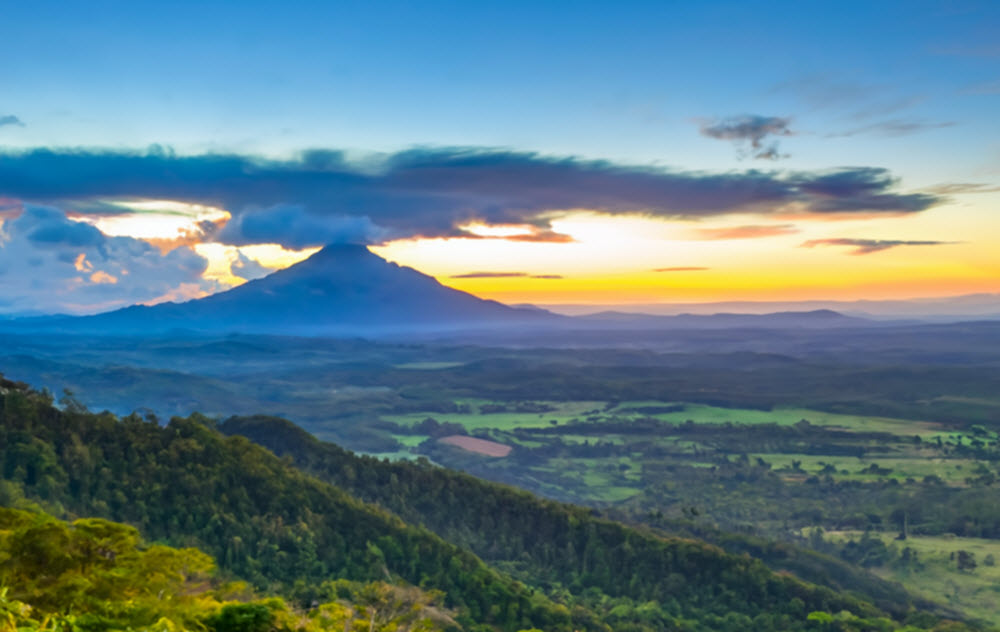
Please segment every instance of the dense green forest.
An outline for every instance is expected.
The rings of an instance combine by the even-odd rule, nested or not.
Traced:
[[[341,580],[324,582],[321,592],[333,600],[302,610],[277,597],[259,597],[244,583],[218,581],[213,560],[198,549],[145,544],[134,527],[99,519],[79,519],[67,524],[41,512],[0,507],[0,630],[69,632],[107,630],[239,632],[318,632],[322,630],[376,630],[380,632],[429,632],[456,628],[448,612],[438,605],[439,595],[385,582],[358,583]]]
[[[863,596],[846,595],[779,574],[747,555],[732,555],[705,543],[630,528],[577,508],[512,498],[522,493],[491,486],[479,487],[481,523],[464,526],[482,532],[447,541],[424,527],[406,525],[400,517],[357,500],[339,488],[314,478],[243,437],[225,437],[204,417],[174,418],[166,427],[139,417],[89,413],[72,397],[64,397],[58,409],[48,395],[6,380],[0,383],[2,505],[21,506],[35,502],[58,516],[110,518],[136,526],[145,536],[174,545],[199,547],[217,558],[224,579],[247,578],[257,590],[287,596],[298,609],[330,600],[325,582],[332,580],[403,582],[441,592],[444,607],[454,610],[456,624],[465,628],[570,630],[575,629],[655,630],[943,629],[941,617],[914,609],[885,613]],[[385,485],[385,494],[404,496],[436,482],[469,485],[469,477],[435,477],[432,465],[417,465],[395,471],[361,467],[341,474],[363,482],[358,487]],[[500,557],[520,557],[499,568],[491,568],[459,544],[478,542],[477,549],[492,544]],[[451,504],[468,492],[431,487],[417,502]],[[415,522],[429,522],[426,507],[419,518],[405,503],[383,503]],[[388,473],[386,481],[364,480]]]
[[[2,437],[5,505],[21,493],[59,514],[103,517],[133,524],[149,537],[202,548],[217,558],[223,569],[256,585],[296,595],[331,577],[370,581],[392,576],[447,593],[447,605],[463,613],[467,622],[491,623],[512,631],[533,622],[552,629],[600,626],[587,615],[577,622],[568,610],[485,566],[477,557],[423,530],[407,526],[396,517],[355,500],[341,490],[310,478],[244,438],[225,439],[202,418],[174,419],[166,428],[134,416],[119,419],[109,414],[93,415],[82,410],[72,401],[65,402],[66,412],[55,409],[44,395],[21,390],[4,383]]]

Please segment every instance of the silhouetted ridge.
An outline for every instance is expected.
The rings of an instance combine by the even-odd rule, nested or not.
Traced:
[[[802,312],[789,311],[760,314],[731,313],[699,314],[657,315],[616,311],[607,311],[576,317],[578,322],[620,327],[668,329],[677,328],[707,329],[730,328],[812,328],[869,326],[875,324],[862,318],[850,317],[828,308]]]
[[[295,265],[221,293],[179,304],[164,304],[150,307],[136,306],[79,320],[86,327],[115,328],[119,330],[186,329],[201,331],[233,331],[305,334],[350,334],[467,329],[537,323],[560,318],[550,313],[513,308],[444,286],[430,276],[382,259],[361,245],[330,245]]]

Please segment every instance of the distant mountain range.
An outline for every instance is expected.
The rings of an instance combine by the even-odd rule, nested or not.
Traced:
[[[821,328],[866,326],[874,323],[865,319],[847,316],[832,310],[821,309],[803,312],[780,312],[764,314],[719,313],[703,315],[695,314],[682,314],[668,316],[610,311],[575,317],[574,322],[587,324],[593,326],[609,326],[651,329],[656,328],[663,329],[694,328],[698,329],[737,328]]]
[[[707,315],[684,314],[668,316],[607,311],[573,318],[532,306],[508,306],[442,285],[435,278],[380,258],[363,246],[331,245],[295,265],[221,293],[181,303],[167,303],[150,306],[137,305],[93,316],[56,316],[20,319],[5,322],[3,328],[129,334],[180,331],[215,333],[229,332],[315,336],[435,335],[456,332],[521,332],[570,331],[754,328],[830,328],[868,326],[874,323],[826,309],[758,314],[722,313]]]
[[[1000,293],[981,293],[957,296],[923,298],[845,301],[823,300],[801,301],[735,301],[704,303],[658,303],[618,305],[572,304],[540,304],[537,308],[572,316],[593,315],[608,311],[612,311],[651,316],[714,315],[722,313],[763,315],[779,312],[808,312],[827,310],[850,316],[873,319],[912,319],[941,322],[982,319],[1000,319]]]

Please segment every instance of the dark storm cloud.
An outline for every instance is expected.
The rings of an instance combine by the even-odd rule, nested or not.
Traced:
[[[771,172],[754,170],[722,173],[691,172],[500,150],[443,148],[406,150],[362,164],[349,161],[341,151],[309,151],[292,160],[268,160],[232,154],[180,156],[161,150],[147,152],[46,150],[0,153],[0,198],[66,207],[77,213],[104,214],[105,200],[145,198],[182,201],[226,208],[234,218],[211,238],[235,245],[273,242],[296,248],[334,243],[374,243],[395,238],[469,236],[458,227],[469,223],[529,225],[536,230],[507,239],[542,241],[569,241],[570,237],[553,232],[549,221],[560,212],[583,209],[611,215],[621,214],[668,218],[699,218],[738,212],[764,215],[791,210],[799,214],[854,213],[910,213],[925,210],[941,200],[932,193],[897,193],[895,179],[885,169],[854,167],[821,172]]]
[[[754,115],[746,115],[715,120],[711,122],[703,122],[700,131],[702,135],[716,139],[733,141],[741,153],[759,159],[776,160],[786,156],[780,153],[776,142],[767,142],[770,138],[778,136],[790,136],[794,134],[789,127],[791,122],[789,118]]]
[[[850,254],[855,255],[866,255],[902,246],[925,246],[952,245],[958,242],[932,241],[922,240],[918,241],[906,240],[885,240],[863,239],[833,238],[826,239],[809,240],[800,245],[804,247],[811,248],[818,246],[842,246],[854,248]]]

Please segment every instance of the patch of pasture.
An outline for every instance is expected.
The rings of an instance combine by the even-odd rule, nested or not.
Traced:
[[[490,457],[507,457],[512,450],[511,446],[489,440],[472,437],[464,435],[452,435],[445,437],[439,438],[438,442],[454,446],[470,452]]]
[[[393,434],[392,437],[401,444],[409,448],[413,448],[418,446],[430,437],[426,435],[403,435]]]
[[[898,582],[914,594],[957,610],[968,616],[984,620],[996,625],[1000,623],[1000,541],[949,536],[911,536],[902,541],[895,540],[895,533],[874,534],[899,554],[906,546],[916,553],[916,562],[908,565],[893,564],[873,569],[876,574],[886,579]],[[826,532],[825,537],[837,541],[862,538],[860,531]],[[958,564],[959,550],[971,554],[976,566],[959,571]]]
[[[430,416],[441,423],[447,422],[460,424],[469,432],[482,429],[512,430],[516,428],[539,428],[552,426],[552,420],[556,421],[555,425],[564,424],[573,419],[583,419],[584,413],[603,406],[602,402],[584,401],[559,402],[539,401],[530,403],[551,406],[554,410],[543,412],[513,412],[516,403],[469,399],[456,401],[457,404],[470,406],[470,412],[458,413],[419,412],[400,415],[382,415],[383,419],[407,426],[414,426]],[[508,412],[483,413],[483,406],[502,405],[508,407]]]
[[[673,423],[683,423],[689,419],[699,424],[723,424],[727,423],[751,425],[763,424],[794,425],[804,419],[813,425],[831,427],[857,432],[885,432],[899,435],[929,437],[943,432],[943,427],[939,423],[870,416],[849,415],[825,412],[802,408],[776,408],[770,411],[750,409],[726,408],[701,404],[685,403],[684,410],[650,415],[655,418]],[[611,413],[635,415],[629,408],[651,408],[678,405],[677,402],[632,401],[619,404]]]

